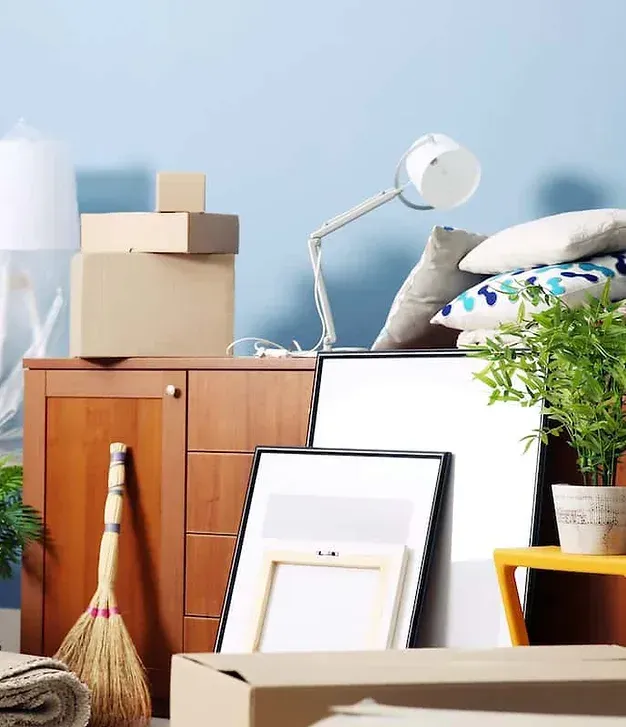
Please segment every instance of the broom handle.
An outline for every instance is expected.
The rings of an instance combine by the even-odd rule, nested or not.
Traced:
[[[110,540],[119,538],[122,513],[122,508],[125,485],[125,465],[127,449],[126,445],[121,443],[111,443],[110,448],[110,456],[108,476],[108,492],[105,505],[104,516],[104,530],[100,552],[98,571],[98,589],[106,588],[111,589],[114,581],[117,569],[118,547],[105,547],[111,545]]]

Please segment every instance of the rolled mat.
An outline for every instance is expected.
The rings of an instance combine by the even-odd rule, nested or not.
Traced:
[[[90,715],[90,694],[86,686],[60,662],[51,658],[37,657],[0,651],[0,727],[28,727],[32,726],[55,727],[87,727]]]

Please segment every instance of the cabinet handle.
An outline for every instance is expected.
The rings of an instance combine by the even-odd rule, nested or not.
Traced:
[[[179,389],[175,386],[171,384],[170,384],[165,387],[165,395],[171,397],[178,397],[180,392],[179,393]]]

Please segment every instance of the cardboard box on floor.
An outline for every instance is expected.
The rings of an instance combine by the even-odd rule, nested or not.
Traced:
[[[130,212],[126,213],[81,214],[81,248],[83,252],[138,252],[204,254],[237,254],[239,250],[239,219],[236,215],[184,212]]]
[[[624,725],[624,717],[599,716],[528,714],[463,710],[435,710],[416,708],[391,707],[377,704],[370,705],[358,704],[348,708],[333,708],[333,716],[316,723],[313,727],[616,727]]]
[[[85,358],[115,358],[163,356],[223,356],[234,337],[234,255],[165,255],[145,253],[81,253],[73,258],[71,267],[70,324],[70,355]]]
[[[229,655],[225,654],[198,654],[176,655],[172,663],[171,694],[171,726],[178,727],[218,725],[222,727],[307,727],[328,716],[332,707],[373,699],[383,704],[432,709],[472,710],[510,713],[626,716],[626,649],[614,646],[585,647],[532,647],[471,652],[447,649],[425,649],[369,652]]]

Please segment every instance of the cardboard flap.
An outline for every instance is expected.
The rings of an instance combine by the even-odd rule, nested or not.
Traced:
[[[289,654],[253,654],[237,655],[215,654],[191,654],[184,657],[228,676],[245,682],[252,687],[276,687],[386,684],[391,685],[418,684],[439,684],[443,685],[487,683],[495,684],[546,682],[601,682],[626,681],[626,649],[615,646],[593,646],[588,649],[579,646],[575,647],[497,649],[477,652],[456,650],[415,650],[397,651]]]
[[[373,703],[360,703],[351,707],[331,709],[332,716],[317,723],[312,727],[597,727],[617,727],[625,722],[623,717],[577,715],[528,714],[497,712],[482,712],[463,710],[435,710],[415,708],[390,707]]]

